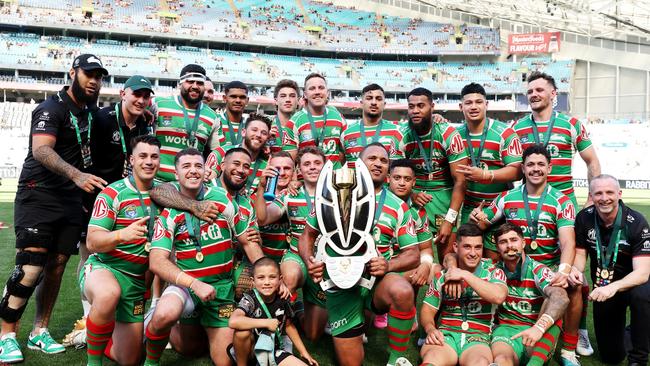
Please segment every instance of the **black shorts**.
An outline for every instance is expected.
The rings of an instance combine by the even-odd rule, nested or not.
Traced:
[[[77,254],[79,241],[83,225],[81,193],[76,191],[54,192],[37,189],[19,189],[16,195],[14,207],[14,222],[16,238],[16,248],[37,247],[45,248],[49,251],[67,255]]]
[[[275,364],[278,365],[293,354],[282,349],[275,349],[274,356]],[[227,348],[227,352],[232,362],[236,364],[236,361],[234,349],[234,345],[230,344]],[[258,364],[252,351],[248,361],[248,365],[253,366],[259,365]],[[254,342],[257,340],[255,336]]]

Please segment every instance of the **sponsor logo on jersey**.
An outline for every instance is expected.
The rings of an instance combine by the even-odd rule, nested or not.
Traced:
[[[555,145],[551,145],[550,143],[547,147],[547,150],[551,156],[552,157],[558,157],[559,155],[559,148]]]
[[[435,278],[429,286],[425,295],[425,297],[427,297],[432,296],[435,292],[434,284]]]
[[[645,242],[644,240],[643,247],[645,250],[650,249],[650,240],[646,240]]]
[[[479,301],[473,301],[468,304],[468,311],[471,313],[476,313],[480,312],[481,308],[481,305]]]
[[[450,150],[453,154],[457,154],[461,153],[464,149],[464,144],[462,139],[460,135],[458,134],[457,134],[453,136],[452,141],[450,146]]]
[[[112,135],[112,141],[117,143],[118,142],[120,141],[120,135],[119,131],[114,131]]]
[[[108,213],[108,205],[105,198],[103,197],[98,197],[96,201],[95,202],[93,210],[92,217],[96,219],[100,219],[106,217]]]
[[[131,219],[132,219],[136,218],[138,214],[137,209],[134,205],[128,205],[124,210],[124,212],[125,216]]]
[[[593,228],[588,230],[587,236],[590,241],[594,241],[596,240],[595,229],[594,230]]]
[[[580,136],[582,140],[588,141],[590,140],[590,136],[586,128],[583,126],[581,130]]]
[[[522,150],[521,142],[519,139],[515,138],[513,139],[512,139],[507,149],[507,151],[508,155],[513,156],[521,156],[523,152]]]
[[[410,218],[407,224],[407,228],[406,232],[411,236],[416,236],[416,223],[414,219],[412,218]]]
[[[37,130],[45,130],[45,121],[41,120],[37,123],[37,124],[35,128]]]
[[[501,281],[506,282],[506,276],[503,270],[499,269],[500,268],[495,268],[492,274],[493,278]]]
[[[574,220],[575,218],[575,208],[573,204],[569,202],[563,211],[563,217],[570,220]]]
[[[162,218],[158,218],[155,222],[153,240],[155,241],[160,239],[163,238],[165,234],[165,230],[162,224],[161,219]]]
[[[546,267],[544,267],[541,274],[542,278],[548,281],[549,281],[552,279],[553,275],[553,273],[550,268]]]

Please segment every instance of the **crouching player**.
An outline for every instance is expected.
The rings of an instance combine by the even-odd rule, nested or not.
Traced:
[[[144,313],[145,273],[148,268],[148,259],[157,207],[149,198],[149,191],[153,185],[153,179],[158,171],[160,159],[160,143],[155,137],[144,135],[132,139],[132,154],[130,158],[133,174],[110,185],[100,192],[95,202],[88,229],[87,244],[89,251],[96,253],[89,257],[80,273],[79,284],[82,293],[92,305],[86,322],[88,365],[101,365],[105,353],[121,365],[139,365],[142,352],[142,342]],[[112,346],[107,348],[112,336]]]
[[[494,267],[490,259],[482,259],[483,245],[482,230],[476,225],[469,222],[460,226],[457,232],[457,241],[453,245],[459,267],[450,268],[436,274],[426,294],[420,316],[420,323],[427,333],[426,341],[420,352],[423,359],[423,365],[452,366],[459,364],[463,366],[487,366],[493,359],[489,344],[490,333],[493,322],[493,316],[496,306],[505,300],[508,292],[503,270]],[[461,296],[457,298],[450,297],[443,290],[444,283],[458,281],[462,284]]]
[[[302,358],[306,360],[308,364],[318,366],[318,364],[307,351],[292,321],[294,314],[289,301],[281,298],[278,293],[281,281],[279,265],[272,258],[261,258],[253,264],[253,290],[244,294],[229,321],[229,327],[235,330],[233,346],[237,365],[244,366],[256,355],[260,364],[266,364],[259,357],[272,357],[275,364],[280,366],[299,365],[306,364],[282,348],[282,336],[285,331]],[[267,346],[264,340],[272,339],[268,352],[259,352]]]
[[[146,330],[147,344],[145,365],[157,365],[163,350],[168,341],[171,329],[180,318],[179,337],[172,337],[172,346],[181,353],[186,353],[193,345],[201,343],[204,328],[207,335],[211,360],[218,366],[231,364],[225,348],[232,342],[233,331],[228,326],[228,320],[234,309],[234,285],[232,277],[233,254],[231,229],[248,257],[255,261],[263,256],[258,244],[249,241],[245,233],[249,222],[242,220],[232,198],[224,188],[218,186],[206,187],[202,184],[205,171],[203,158],[200,152],[192,147],[179,151],[175,158],[175,167],[181,195],[200,201],[207,200],[215,202],[219,211],[217,217],[210,223],[202,221],[187,212],[168,208],[163,210],[156,223],[150,263],[151,270],[163,280],[171,284],[162,295]]]
[[[554,351],[560,331],[559,323],[569,303],[569,299],[566,292],[563,288],[549,285],[554,274],[548,267],[530,258],[524,253],[525,240],[521,227],[511,223],[505,223],[494,232],[494,239],[502,260],[495,265],[504,271],[507,279],[508,293],[506,301],[499,307],[498,314],[499,325],[493,330],[491,347],[495,362],[500,366],[511,366],[523,364],[541,366],[549,360],[549,355]]]

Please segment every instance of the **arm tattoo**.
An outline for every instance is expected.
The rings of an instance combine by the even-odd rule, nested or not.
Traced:
[[[549,315],[555,320],[560,319],[563,315],[569,303],[569,299],[566,292],[563,288],[548,286],[544,290],[546,297],[543,304],[541,310],[540,315],[544,313]]]
[[[34,158],[42,164],[47,169],[58,175],[66,177],[71,180],[79,173],[79,170],[74,167],[61,158],[58,153],[56,153],[52,147],[47,145],[42,145],[33,151]]]
[[[192,208],[198,204],[199,202],[183,196],[171,183],[165,183],[153,188],[150,192],[150,197],[160,206],[186,211],[192,211]]]

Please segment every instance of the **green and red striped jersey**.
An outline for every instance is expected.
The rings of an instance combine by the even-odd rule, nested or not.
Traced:
[[[215,201],[219,210],[217,218],[212,224],[200,221],[200,239],[201,253],[205,256],[202,262],[197,261],[195,256],[197,252],[196,240],[190,237],[186,215],[184,211],[168,208],[164,209],[156,222],[154,237],[152,248],[166,250],[175,256],[177,266],[186,273],[195,278],[207,283],[212,283],[222,280],[232,280],[233,256],[233,236],[238,236],[244,234],[248,224],[242,217],[232,198],[223,188],[214,186],[205,188],[203,200]],[[199,219],[193,217],[192,221]]]
[[[553,118],[554,122],[547,149],[551,155],[552,169],[548,179],[549,183],[576,202],[573,188],[572,175],[572,160],[574,151],[581,152],[589,148],[593,145],[588,132],[581,122],[577,119],[562,113],[557,112],[553,112]],[[534,131],[532,126],[533,122],[537,124],[539,140],[543,144],[551,121],[533,121],[531,115],[527,115],[514,123],[512,127],[519,136],[523,150],[536,143],[533,135]]]
[[[499,306],[498,313],[498,320],[500,325],[533,326],[538,319],[545,296],[544,291],[546,287],[550,285],[553,274],[550,268],[526,256],[523,265],[518,262],[518,270],[514,273],[509,273],[502,260],[496,264],[496,267],[502,269],[506,275],[506,282],[508,286],[508,294],[505,302]]]
[[[476,156],[479,152],[482,133],[475,134],[469,133],[469,138],[473,148],[474,160],[480,161],[479,167],[491,171],[500,169],[506,166],[521,163],[522,148],[518,137],[514,130],[508,127],[505,123],[491,119],[486,119],[486,122],[488,130],[480,157]],[[467,180],[467,189],[464,202],[464,205],[470,207],[478,207],[482,201],[491,202],[502,192],[511,188],[512,186],[506,183],[484,183]],[[471,152],[467,147],[469,142],[467,138],[469,130],[467,124],[463,123],[457,130],[462,137],[468,154]]]
[[[286,136],[283,149],[286,151],[295,151],[306,146],[315,146],[320,148],[324,153],[327,159],[333,161],[335,169],[341,167],[341,155],[344,150],[340,140],[341,135],[346,128],[346,122],[344,118],[336,108],[332,106],[326,106],[326,113],[323,115],[315,115],[311,116],[314,126],[314,131],[312,131],[309,113],[305,108],[295,113],[288,122],[285,130]]]
[[[423,303],[437,310],[439,314],[437,328],[443,330],[449,330],[460,333],[490,335],[494,320],[494,316],[497,306],[483,299],[474,290],[469,287],[463,287],[463,295],[464,301],[450,298],[444,294],[445,270],[436,274],[427,291]],[[482,259],[473,274],[483,280],[488,282],[506,286],[506,278],[503,270],[495,267],[489,259]],[[463,312],[461,308],[461,303],[465,303],[467,317],[466,320],[469,326],[468,330],[462,330],[463,316]]]
[[[228,117],[226,111],[217,115],[217,117],[220,123],[220,128],[218,132],[218,138],[220,145],[237,145],[241,143],[242,138],[240,134],[240,129],[242,125],[243,118],[239,121],[230,121]]]
[[[141,191],[143,202],[148,207],[142,207],[140,201],[137,188],[132,185],[128,178],[124,178],[109,185],[100,192],[95,201],[92,214],[89,223],[89,227],[98,227],[110,231],[122,229],[142,218],[150,215],[149,208],[151,202],[148,191]],[[121,272],[136,277],[143,277],[148,268],[148,253],[145,249],[146,238],[143,238],[135,241],[119,243],[112,251],[94,254],[100,261]],[[158,215],[157,209],[152,215]]]
[[[496,222],[503,217],[509,222],[521,227],[525,235],[527,253],[531,258],[548,266],[555,266],[559,265],[560,258],[559,229],[563,227],[573,227],[576,213],[572,201],[558,190],[548,184],[546,185],[547,193],[539,217],[536,242],[539,246],[534,251],[530,246],[532,239],[528,226],[523,197],[523,191],[524,185],[502,193],[492,202],[490,206],[483,209],[491,223]],[[528,196],[531,219],[534,216],[540,197]]]
[[[364,137],[361,136],[361,125],[364,119],[360,119],[353,122],[349,123],[341,137],[341,143],[344,149],[346,161],[350,168],[354,168],[354,162],[358,159],[361,152],[367,145],[374,142],[378,142],[385,146],[391,160],[396,159],[403,158],[403,154],[399,149],[399,145],[402,137],[398,122],[389,121],[382,119],[377,126],[364,126]]]
[[[211,138],[217,138],[218,130],[220,128],[216,113],[206,104],[201,103],[201,107],[199,121],[195,135],[196,140],[194,144],[190,146],[190,138],[186,129],[183,107],[179,104],[178,97],[158,97],[153,100],[152,109],[156,111],[155,130],[155,136],[161,142],[160,157],[160,167],[156,176],[158,180],[169,182],[175,180],[175,175],[174,158],[178,152],[188,147],[194,147],[203,152]],[[192,109],[187,109],[189,123],[192,124],[195,116],[196,110]]]
[[[257,189],[262,174],[268,163],[269,157],[260,153],[255,161],[252,162],[249,170],[247,182],[245,187],[246,189],[244,193],[249,196],[253,197]],[[213,149],[206,160],[205,167],[206,169],[210,169],[216,172],[218,177],[222,173],[221,164],[227,151],[235,147],[243,147],[240,145],[226,145]]]
[[[279,207],[282,211],[288,217],[289,227],[288,233],[289,237],[289,250],[297,254],[298,252],[298,241],[304,230],[307,218],[310,214],[310,207],[313,212],[314,201],[314,197],[306,194],[305,189],[300,189],[294,196],[286,192],[271,203]],[[311,204],[308,204],[307,199],[309,199]]]
[[[423,149],[422,152],[416,138],[416,132],[412,130],[409,123],[405,123],[400,127],[403,137],[399,150],[403,152],[405,158],[411,159],[416,166],[416,182],[415,189],[421,191],[428,192],[453,188],[453,179],[450,171],[449,164],[460,161],[468,157],[464,145],[463,139],[454,127],[445,123],[433,123],[430,132],[420,137]],[[432,161],[431,169],[428,168],[424,156],[428,161]]]
[[[278,263],[286,252],[289,246],[288,240],[290,240],[289,231],[289,222],[287,216],[283,215],[281,219],[274,223],[262,226],[259,229],[262,241],[261,249],[266,256],[273,259]]]

